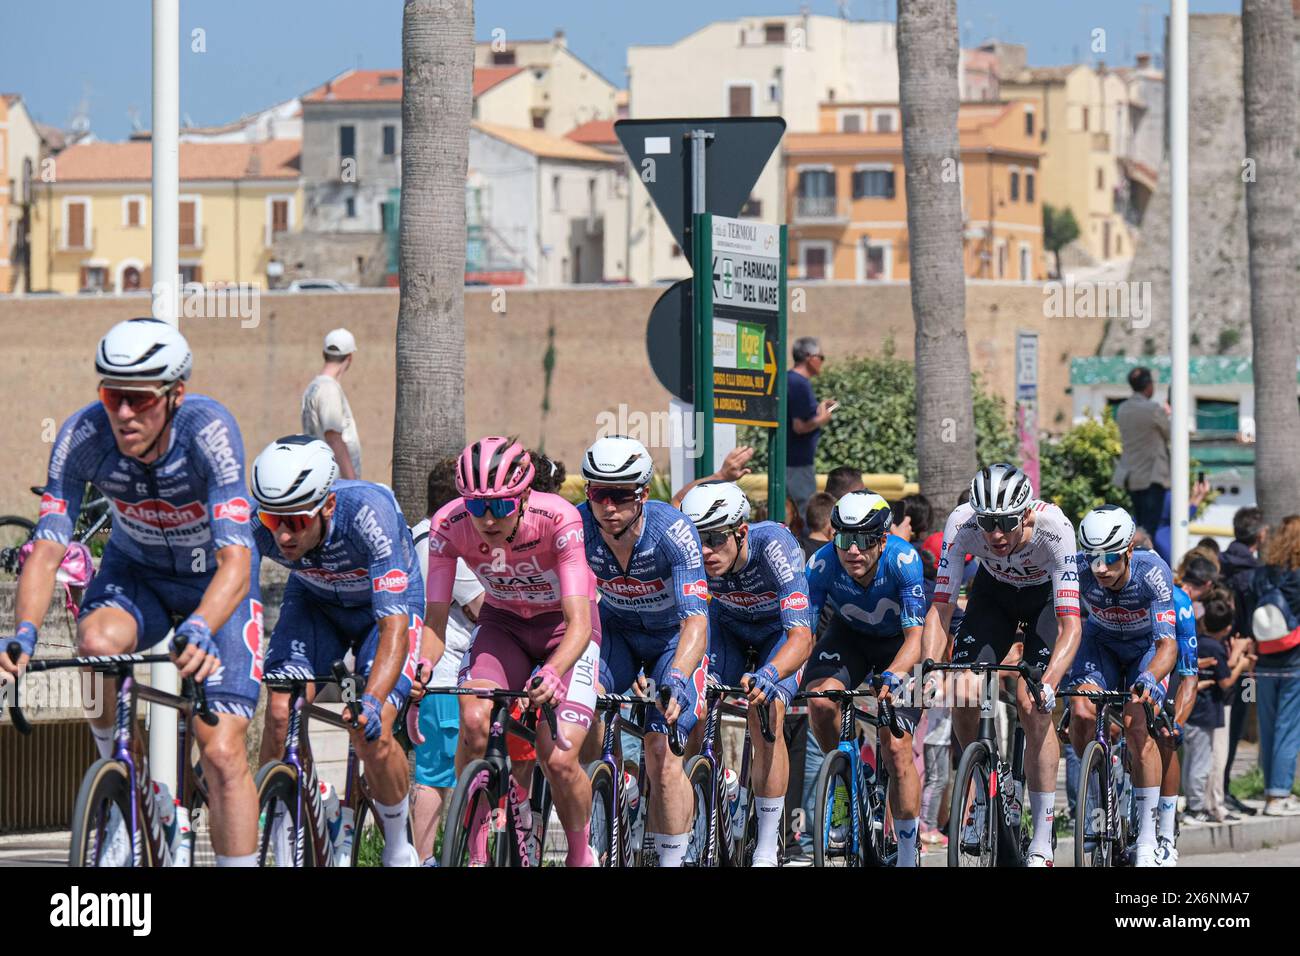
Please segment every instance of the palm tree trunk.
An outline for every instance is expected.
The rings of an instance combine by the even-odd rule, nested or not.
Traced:
[[[962,214],[958,176],[958,40],[956,0],[899,0],[897,40],[911,274],[910,288],[915,330],[918,471],[920,485],[939,513],[946,516],[977,467],[970,364],[965,326],[965,291]]]
[[[1275,526],[1283,516],[1300,511],[1300,407],[1297,403],[1297,359],[1295,326],[1296,260],[1292,237],[1296,213],[1296,85],[1292,66],[1294,19],[1289,0],[1243,0],[1242,13],[1246,155],[1255,163],[1255,182],[1248,182],[1246,195],[1256,428],[1255,463],[1257,500],[1267,522]]]
[[[465,191],[472,101],[474,9],[472,0],[406,0],[403,16],[402,52],[403,62],[401,185],[399,236],[400,303],[396,339],[396,389],[392,476],[394,491],[406,517],[413,523],[426,513],[426,477],[434,461],[460,450],[465,441],[464,404],[464,273],[466,257]]]

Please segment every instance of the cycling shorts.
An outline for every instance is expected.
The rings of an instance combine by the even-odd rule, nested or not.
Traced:
[[[665,683],[677,650],[680,633],[678,629],[649,634],[622,624],[611,618],[602,621],[602,640],[600,658],[600,684],[609,693],[625,693],[631,689],[639,671],[644,670],[656,689]],[[686,692],[690,702],[678,713],[677,726],[681,734],[689,734],[704,711],[705,701],[704,693],[706,666],[704,657],[691,674],[686,675]],[[648,731],[666,734],[668,729],[661,710],[657,706],[649,709]]]
[[[765,635],[761,634],[755,639],[753,625],[740,624],[728,625],[720,615],[712,611],[717,602],[710,602],[708,670],[723,685],[738,686],[743,674],[751,672],[749,657],[754,654],[753,667],[754,671],[770,663],[787,640],[787,632],[779,625]],[[779,682],[792,696],[798,691],[802,668]]]
[[[114,607],[133,615],[138,635],[133,652],[147,651],[167,637],[173,626],[173,617],[184,618],[195,612],[215,573],[174,575],[140,564],[124,556],[111,543],[105,548],[99,570],[86,591],[78,619],[83,619],[103,607]],[[255,553],[250,572],[250,590],[223,626],[212,634],[222,665],[205,681],[204,687],[210,710],[251,719],[256,709],[263,670],[263,611],[258,580],[259,562]]]
[[[952,664],[965,664],[977,662],[998,663],[1004,659],[1015,642],[1024,639],[1022,660],[1031,666],[1047,667],[1058,630],[1051,581],[1020,588],[998,580],[981,567],[971,585],[964,617],[954,632]]]
[[[868,677],[887,671],[904,643],[904,636],[901,632],[893,637],[882,638],[863,634],[854,630],[836,615],[831,619],[813,650],[809,662],[805,667],[802,685],[806,690],[818,681],[833,679],[847,689],[859,688]],[[905,733],[913,734],[920,717],[920,708],[895,707],[899,722]],[[912,680],[910,675],[899,674],[906,681]]]
[[[1143,671],[1147,670],[1156,652],[1156,641],[1135,641],[1119,642],[1106,640],[1098,628],[1088,626],[1091,622],[1085,622],[1079,646],[1064,686],[1070,688],[1083,684],[1093,684],[1103,690],[1120,691],[1129,689]]]

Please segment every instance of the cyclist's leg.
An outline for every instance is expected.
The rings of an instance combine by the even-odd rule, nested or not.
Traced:
[[[296,578],[291,576],[286,583],[278,619],[265,656],[264,674],[277,673],[305,678],[329,673],[332,662],[343,658],[347,649],[345,642],[308,591]],[[258,764],[280,759],[284,751],[290,714],[290,694],[286,691],[269,691]],[[306,767],[311,761],[309,738],[304,732],[300,745],[300,754]],[[312,683],[305,688],[305,701],[309,703],[315,698],[318,688]]]
[[[755,865],[776,862],[778,837],[782,821],[787,787],[789,782],[789,763],[783,728],[785,705],[778,699],[768,705],[770,730],[775,740],[770,743],[762,737],[757,708],[751,706],[748,719],[752,750],[751,776],[758,823],[757,841],[754,854]],[[758,649],[758,667],[769,664],[788,639],[783,628],[767,639]],[[780,682],[792,696],[798,689],[803,673],[797,672]]]
[[[375,740],[368,740],[360,729],[352,732],[353,742],[363,763],[377,818],[384,830],[385,842],[382,859],[384,866],[415,866],[421,859],[408,842],[406,833],[409,809],[409,766],[405,752],[393,737],[392,728],[398,712],[411,691],[423,622],[419,611],[411,607],[408,613],[405,656],[396,684],[382,703],[382,730]],[[356,672],[364,678],[368,678],[378,651],[380,627],[374,624],[356,653]],[[354,609],[369,620],[369,608]]]
[[[1054,823],[1054,807],[1057,777],[1060,760],[1060,743],[1050,714],[1041,713],[1023,681],[1018,679],[1016,693],[1020,721],[1025,733],[1025,766],[1028,794],[1034,830],[1028,853],[1041,855],[1049,861],[1052,857],[1051,839]],[[1051,584],[1023,589],[1021,621],[1025,624],[1023,660],[1032,667],[1046,668],[1055,642],[1057,627]]]
[[[869,669],[863,647],[870,638],[856,634],[837,616],[831,619],[822,637],[814,647],[804,671],[803,689],[809,691],[830,691],[856,688],[865,677]],[[814,698],[808,701],[810,726],[823,753],[829,753],[837,747],[840,737],[840,704],[834,700]]]
[[[161,639],[170,628],[170,620],[157,595],[147,586],[146,575],[139,572],[134,564],[124,559],[110,546],[104,552],[100,569],[87,590],[77,622],[78,641],[77,650],[79,655],[98,656],[131,653],[142,643],[147,646]],[[105,678],[100,695],[100,703],[86,715],[101,758],[111,756],[113,749],[112,733],[116,714],[112,703],[116,694],[116,682]]]
[[[208,705],[219,721],[212,727],[199,720],[190,721],[198,745],[208,796],[212,837],[218,865],[257,866],[258,799],[247,757],[247,732],[258,702],[263,661],[262,610],[258,580],[258,560],[251,561],[249,593],[214,635],[222,666],[204,682]],[[192,613],[197,607],[209,579],[180,581],[168,609],[175,613]]]
[[[998,581],[981,566],[976,572],[963,618],[954,633],[951,661],[955,664],[969,664],[977,662],[997,663],[1003,660],[1016,638],[1016,613],[1013,603],[1016,587]],[[984,679],[979,675],[959,674],[956,680],[947,685],[951,687],[953,728],[961,750],[977,737],[980,712],[979,705],[983,695]]]
[[[1084,622],[1079,647],[1063,688],[1099,691],[1109,686],[1109,680],[1105,670],[1109,663],[1109,657],[1104,659],[1096,640],[1097,629],[1090,619]],[[1071,698],[1069,703],[1070,711],[1069,732],[1071,744],[1077,756],[1081,756],[1086,745],[1093,737],[1095,729],[1096,707],[1093,702],[1084,698]]]
[[[605,612],[603,603],[597,607],[601,614],[601,628],[602,632],[597,693],[624,693],[631,687],[636,678],[639,662],[635,661],[630,636],[615,618]],[[584,765],[601,758],[603,722],[598,715],[594,718],[591,731],[584,737],[581,752],[581,761]]]
[[[651,711],[648,722],[648,733],[643,743],[651,794],[647,831],[654,834],[660,865],[666,867],[680,866],[688,847],[693,809],[693,795],[684,773],[684,760],[670,751],[667,734],[669,729],[660,710],[656,708]],[[680,712],[673,732],[688,737],[701,715],[705,681],[705,665],[702,659],[693,672],[687,675],[687,693],[690,699]],[[674,631],[656,640],[662,649],[648,669],[657,688],[666,681],[678,648],[678,632]]]
[[[915,866],[921,802],[921,784],[913,753],[913,741],[920,714],[920,708],[895,703],[895,711],[903,736],[896,739],[890,731],[881,732],[880,738],[883,760],[890,774],[889,803],[898,845],[897,866]],[[878,674],[888,669],[903,646],[904,638],[901,633],[894,638],[873,638],[868,646],[867,660],[870,671]],[[911,689],[898,694],[900,701],[910,704]]]
[[[493,689],[522,687],[532,670],[533,662],[511,631],[513,615],[485,603],[482,608],[471,646],[462,659],[457,683],[464,687]],[[460,710],[460,732],[455,763],[457,775],[473,760],[482,757],[486,749],[493,701],[472,696],[460,696],[459,700]]]
[[[1137,846],[1148,847],[1154,852],[1157,842],[1156,825],[1159,808],[1162,762],[1159,749],[1148,729],[1144,705],[1129,701],[1124,708],[1125,733],[1131,764],[1132,782],[1139,824]],[[1142,672],[1148,670],[1157,650],[1157,643],[1153,641],[1149,645],[1122,649],[1124,669],[1120,675],[1117,690],[1131,688]]]

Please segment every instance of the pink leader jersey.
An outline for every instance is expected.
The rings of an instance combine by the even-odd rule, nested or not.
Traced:
[[[526,619],[540,614],[562,610],[562,598],[581,595],[596,601],[595,577],[586,560],[582,519],[574,505],[556,494],[532,492],[512,543],[490,547],[475,529],[462,497],[451,501],[436,513],[431,521],[426,598],[429,603],[450,602],[458,558],[463,559],[485,588],[485,603]]]

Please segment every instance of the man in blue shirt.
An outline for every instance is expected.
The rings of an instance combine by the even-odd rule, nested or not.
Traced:
[[[786,487],[801,516],[810,497],[816,492],[815,451],[822,428],[829,423],[836,404],[829,400],[817,401],[810,378],[820,374],[825,358],[817,339],[812,337],[801,337],[795,341],[792,352],[795,365],[788,372],[788,401],[789,431],[787,442]]]

